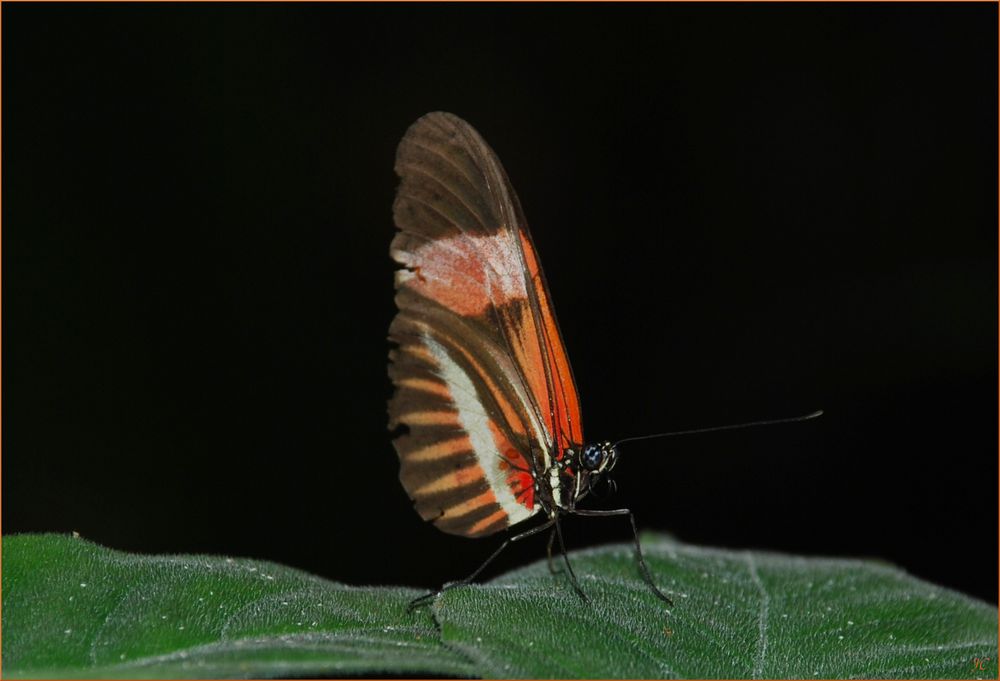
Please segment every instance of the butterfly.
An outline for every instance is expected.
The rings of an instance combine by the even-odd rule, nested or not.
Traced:
[[[590,510],[576,506],[616,464],[619,450],[610,442],[588,443],[584,440],[578,392],[538,256],[518,199],[499,159],[475,129],[453,113],[435,112],[421,117],[407,130],[398,147],[394,166],[400,181],[393,208],[396,231],[389,254],[401,266],[395,273],[397,313],[390,326],[389,375],[396,389],[389,403],[389,426],[400,461],[400,479],[420,516],[445,532],[466,537],[482,537],[501,532],[539,515],[545,519],[537,526],[510,537],[469,577],[441,588],[468,584],[510,543],[550,530],[548,549],[550,570],[553,540],[558,539],[572,587],[586,601],[566,554],[560,516],[627,516],[631,524],[641,573],[655,595],[670,605],[670,599],[655,586],[643,556],[631,510]]]

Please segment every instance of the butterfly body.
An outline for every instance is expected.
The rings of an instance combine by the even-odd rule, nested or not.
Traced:
[[[451,114],[438,112],[424,115],[408,129],[397,150],[395,169],[401,180],[392,212],[398,231],[390,246],[390,255],[401,267],[395,275],[397,314],[390,326],[390,375],[396,389],[389,405],[389,424],[400,461],[400,478],[418,513],[443,531],[467,537],[489,536],[540,515],[546,518],[541,525],[507,540],[513,541],[551,527],[561,538],[559,515],[632,514],[624,509],[612,512],[578,510],[576,504],[615,463],[618,451],[609,443],[585,445],[576,386],[537,254],[518,199],[497,156],[470,124]]]

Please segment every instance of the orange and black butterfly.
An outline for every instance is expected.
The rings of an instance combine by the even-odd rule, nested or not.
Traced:
[[[508,543],[551,529],[549,556],[554,538],[558,538],[574,590],[584,599],[563,547],[559,516],[629,516],[643,576],[658,598],[671,602],[653,583],[640,549],[631,510],[582,510],[576,504],[591,491],[594,482],[614,467],[619,453],[612,443],[585,444],[578,395],[545,280],[519,201],[496,154],[470,125],[453,114],[438,112],[425,115],[408,129],[397,150],[395,169],[401,180],[393,209],[398,231],[391,245],[391,257],[403,267],[395,272],[396,302],[399,310],[390,327],[390,375],[396,390],[389,404],[390,429],[398,432],[393,441],[401,462],[400,479],[420,515],[445,532],[474,538],[494,534],[541,514],[545,519],[540,525],[509,538],[477,571],[453,586],[470,582]]]

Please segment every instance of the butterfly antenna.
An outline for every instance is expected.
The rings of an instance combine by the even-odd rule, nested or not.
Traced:
[[[738,424],[702,428],[689,430],[668,432],[625,438],[616,442],[614,446],[627,442],[668,437],[739,429],[762,426],[766,426],[799,422],[814,419],[824,414],[823,410],[818,410],[809,414],[795,417],[757,421]]]

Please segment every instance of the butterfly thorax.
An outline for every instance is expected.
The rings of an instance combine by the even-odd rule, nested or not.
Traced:
[[[587,444],[586,446],[572,446],[565,449],[560,457],[553,461],[552,468],[543,474],[540,495],[543,506],[551,515],[559,508],[572,510],[578,501],[589,493],[597,479],[612,469],[617,462],[618,454],[617,448],[609,442]]]

